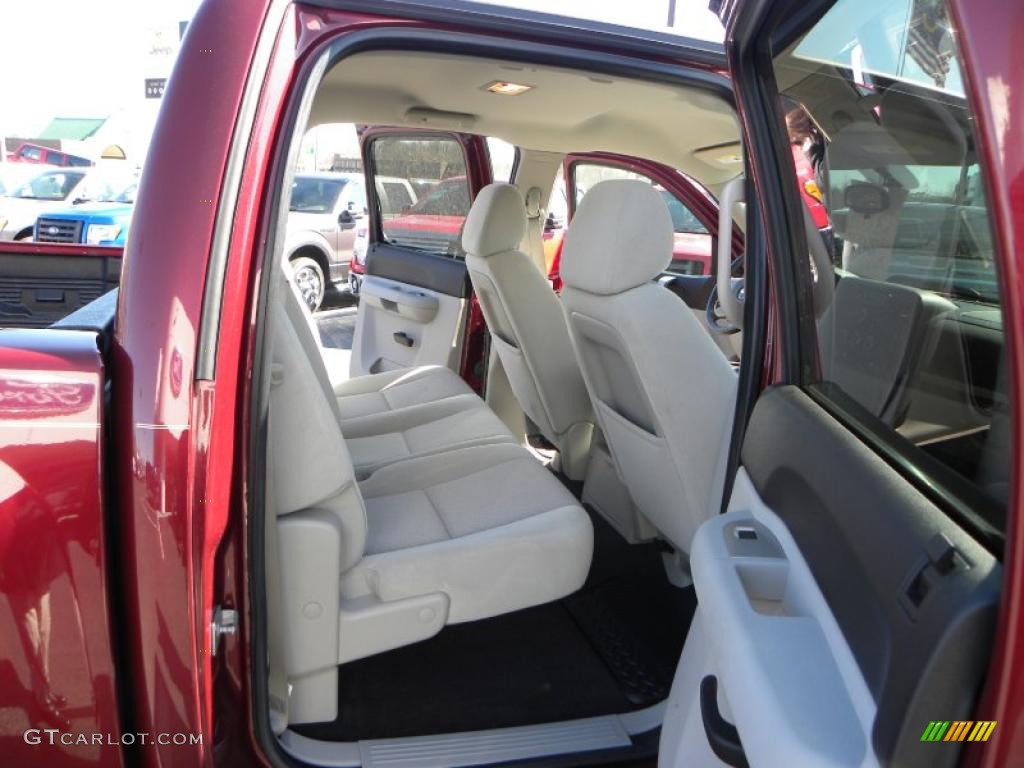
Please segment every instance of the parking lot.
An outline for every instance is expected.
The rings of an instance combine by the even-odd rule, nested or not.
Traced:
[[[321,310],[314,315],[318,326],[322,342],[326,346],[336,349],[351,350],[353,344],[358,306],[357,300],[346,290],[337,290],[328,294]]]

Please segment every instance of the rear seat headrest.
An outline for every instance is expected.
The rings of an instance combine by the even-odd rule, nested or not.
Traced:
[[[596,184],[585,194],[576,211],[564,241],[560,270],[562,279],[567,286],[596,294],[607,295],[620,293],[653,280],[669,266],[673,251],[673,225],[666,203],[650,183],[637,180],[608,180]]]
[[[517,250],[526,232],[526,209],[522,195],[516,187],[506,183],[493,183],[483,188],[476,197],[465,222],[462,238],[463,248],[468,253],[483,258],[507,251]]]

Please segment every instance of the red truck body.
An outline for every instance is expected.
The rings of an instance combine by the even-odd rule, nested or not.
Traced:
[[[4,367],[0,382],[0,417],[5,427],[0,462],[0,606],[0,633],[5,651],[0,678],[6,706],[22,713],[23,728],[121,734],[122,715],[115,661],[109,573],[112,565],[110,518],[105,515],[104,460],[101,425],[105,418],[103,396],[106,374],[93,333],[51,330],[44,334],[13,334],[4,341]],[[74,747],[65,753],[96,765],[123,765],[120,745],[101,743]],[[40,757],[39,747],[4,733],[4,756],[12,764],[27,764]]]
[[[211,629],[212,605],[232,605],[248,620],[245,475],[249,437],[248,389],[256,339],[254,304],[259,278],[258,244],[266,237],[267,176],[284,158],[277,137],[300,75],[326,43],[345,35],[382,27],[421,27],[423,23],[264,0],[220,0],[203,4],[191,24],[167,91],[139,194],[121,278],[115,329],[104,365],[95,331],[0,331],[0,643],[0,684],[5,706],[18,710],[19,723],[0,733],[0,753],[10,765],[252,765],[266,762],[250,719],[252,662],[244,638],[219,644]],[[1002,280],[1013,393],[1020,393],[1024,374],[1024,121],[1024,88],[1020,40],[1024,32],[1024,5],[993,0],[951,0],[984,161],[1001,172],[987,178]],[[1013,488],[1009,509],[1004,586],[996,645],[980,717],[1000,723],[986,748],[967,753],[974,764],[992,767],[1019,763],[1024,749],[1024,504],[1019,479],[1024,477],[1024,408],[1013,409]],[[46,745],[45,729],[68,729],[104,735],[102,743]],[[156,743],[156,734],[201,734],[201,744]],[[25,743],[24,729],[40,729],[43,746]],[[777,348],[769,342],[765,352],[769,378]],[[597,37],[589,45],[597,51],[612,44]]]

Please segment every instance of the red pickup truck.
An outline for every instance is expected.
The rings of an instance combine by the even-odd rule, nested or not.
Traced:
[[[1019,50],[1024,8],[1008,2],[718,1],[726,44],[472,3],[209,0],[191,22],[160,112],[116,291],[45,328],[0,330],[0,751],[6,765],[658,765],[1006,766],[1024,762],[1024,498],[1024,275],[1024,157]],[[284,264],[288,193],[306,128],[336,121],[392,127],[363,139],[370,245],[348,370],[331,368]],[[710,275],[672,272],[674,220],[656,189],[633,178],[600,178],[584,191],[564,239],[560,297],[549,290],[539,247],[525,253],[534,188],[548,191],[566,158],[596,152],[657,163],[694,179],[708,192],[707,210],[692,210],[713,240]],[[470,208],[459,254],[388,237],[372,176],[417,180],[463,177]],[[60,285],[23,283],[44,257],[85,265],[108,257],[69,246],[12,243],[0,250],[0,308],[72,303]],[[797,102],[821,131],[822,196],[835,239],[821,240],[799,194],[784,112]],[[511,184],[494,184],[485,137],[519,148]]]
[[[13,152],[9,152],[7,156],[7,162],[21,163],[44,164],[56,166],[90,166],[94,164],[92,160],[55,149],[23,141]]]

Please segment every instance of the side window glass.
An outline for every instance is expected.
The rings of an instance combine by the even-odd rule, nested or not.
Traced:
[[[486,141],[490,158],[493,182],[511,182],[517,158],[518,151],[515,146],[501,139],[493,137],[487,137]]]
[[[447,255],[462,256],[461,232],[471,201],[465,161],[461,146],[452,138],[400,138],[382,137],[372,141],[374,183],[377,193],[383,240],[393,245]]]
[[[972,118],[963,94],[955,39],[945,4],[940,0],[912,0],[894,5],[873,0],[839,0],[804,38],[774,61],[778,82],[795,84],[782,94],[799,176],[819,228],[828,233],[824,276],[817,267],[811,279],[834,281],[834,291],[815,290],[820,376],[811,382],[839,405],[853,404],[971,483],[994,503],[987,521],[999,529],[1009,486],[1008,398],[1002,316],[994,246]]]
[[[363,215],[366,213],[367,203],[366,193],[364,183],[360,180],[356,180],[352,186],[352,200],[359,215]]]
[[[334,211],[348,183],[346,179],[329,177],[313,174],[297,174],[293,182],[290,200],[290,212],[302,213],[329,214]]]
[[[690,209],[672,192],[648,176],[616,166],[580,162],[572,165],[573,191],[576,207],[591,187],[603,181],[613,179],[636,179],[652,184],[662,197],[671,216],[675,233],[673,257],[667,272],[684,275],[707,275],[711,273],[712,257],[712,237],[707,229]]]
[[[366,204],[362,181],[350,176],[346,181],[341,190],[339,201],[340,212],[346,212],[352,217],[357,218],[363,215]]]
[[[410,182],[406,180],[382,178],[378,177],[375,182],[380,202],[382,220],[387,221],[402,214],[410,208],[416,199],[416,194]]]
[[[302,217],[307,214],[319,214],[337,216],[346,213],[355,219],[363,214],[366,206],[360,143],[356,126],[351,123],[324,123],[311,127],[302,138],[290,198],[290,213],[296,214],[291,225],[297,230],[309,228],[310,221]]]

